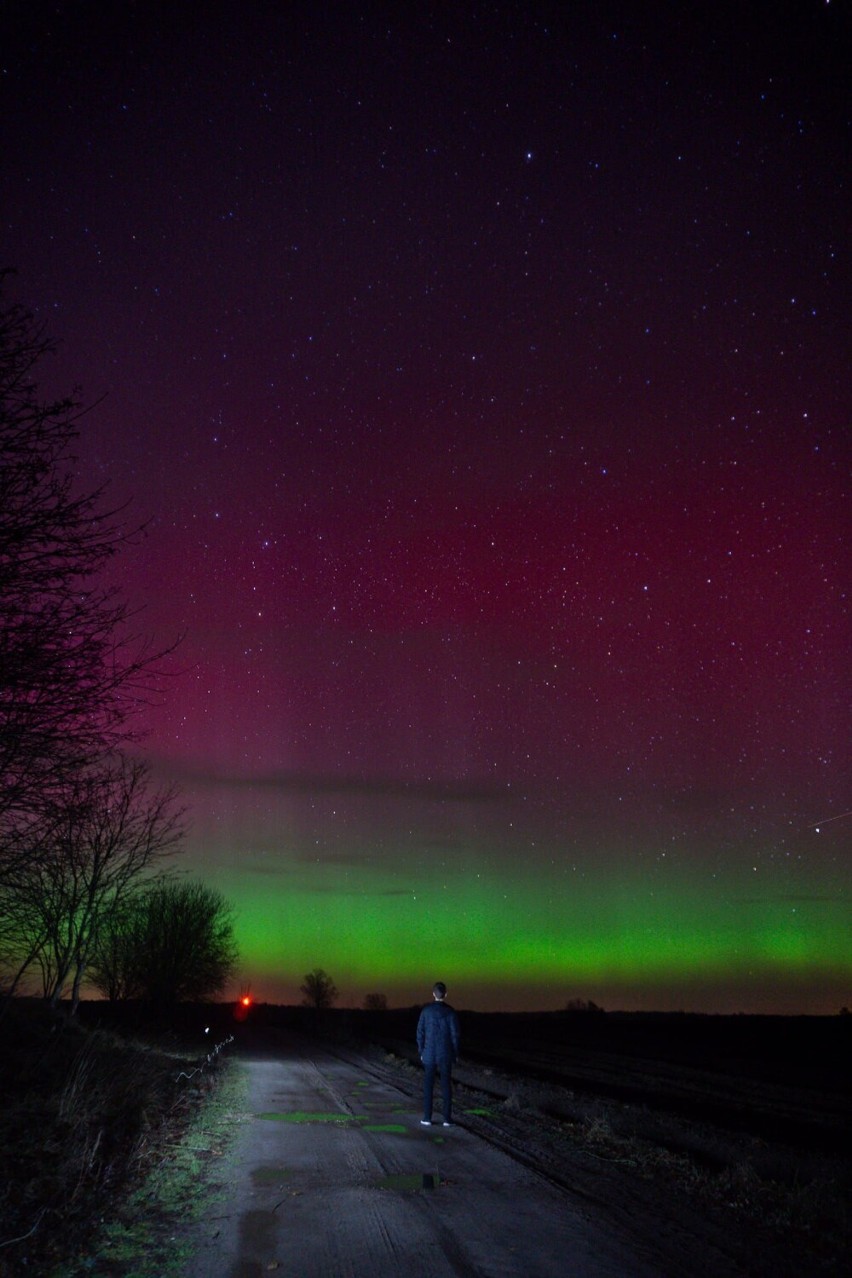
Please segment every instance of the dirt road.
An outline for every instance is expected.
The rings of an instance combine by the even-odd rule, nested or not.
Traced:
[[[251,1278],[276,1272],[301,1278],[446,1278],[450,1275],[483,1278],[659,1278],[660,1271],[627,1240],[616,1237],[572,1198],[465,1128],[464,1108],[452,1129],[420,1127],[420,1113],[408,1096],[368,1063],[347,1061],[313,1046],[293,1044],[274,1058],[246,1058],[242,1067],[248,1071],[245,1116],[216,1174],[222,1189],[214,1208],[189,1233],[193,1257],[184,1271],[186,1278]]]

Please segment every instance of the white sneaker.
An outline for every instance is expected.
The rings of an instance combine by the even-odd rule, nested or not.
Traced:
[[[424,1126],[431,1126],[432,1124],[431,1120],[421,1119],[420,1124]]]

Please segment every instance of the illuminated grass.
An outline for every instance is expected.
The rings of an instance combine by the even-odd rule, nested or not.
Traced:
[[[222,1154],[237,1130],[236,1114],[241,1110],[247,1087],[247,1074],[237,1062],[229,1059],[223,1066],[215,1091],[194,1114],[183,1136],[170,1147],[168,1158],[160,1160],[139,1188],[125,1202],[119,1219],[106,1221],[98,1245],[98,1260],[81,1268],[78,1274],[122,1274],[124,1278],[180,1278],[190,1257],[190,1243],[181,1239],[178,1226],[201,1218],[213,1202],[221,1200],[223,1193],[211,1184],[211,1161]],[[61,1278],[68,1278],[69,1270],[64,1270]]]

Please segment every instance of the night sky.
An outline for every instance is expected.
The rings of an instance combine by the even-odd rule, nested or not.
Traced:
[[[116,570],[139,629],[162,644],[184,635],[143,746],[159,777],[179,782],[191,813],[183,867],[221,890],[235,906],[244,981],[258,998],[294,1002],[305,971],[325,966],[350,1006],[383,991],[393,1006],[422,1000],[439,977],[461,1008],[553,1008],[579,996],[612,1008],[833,1012],[852,998],[847,504],[850,453],[849,86],[851,6],[837,2],[472,4],[30,3],[0,9],[0,262],[18,271],[9,288],[60,344],[39,375],[45,396],[73,390],[94,407],[81,422],[78,476],[149,525]]]

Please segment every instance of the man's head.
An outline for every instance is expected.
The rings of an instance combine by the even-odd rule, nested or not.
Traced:
[[[443,982],[436,982],[432,991],[434,999],[438,1001],[442,1001],[446,998],[447,988]]]

